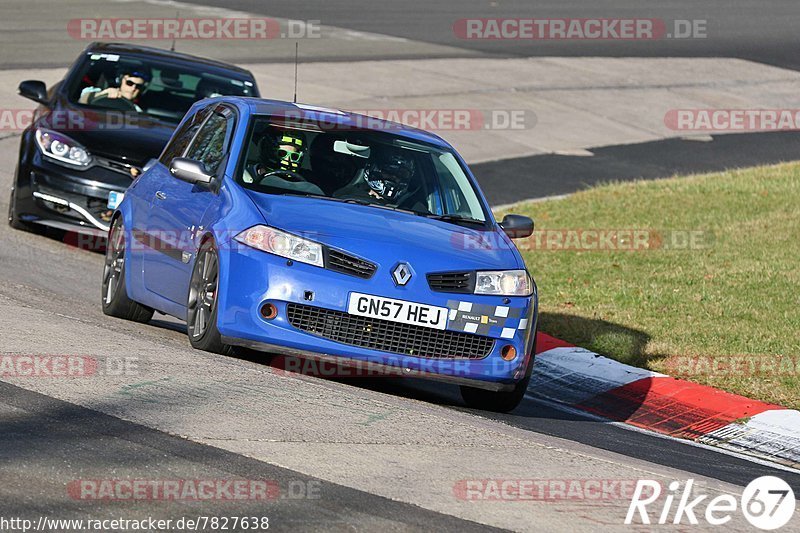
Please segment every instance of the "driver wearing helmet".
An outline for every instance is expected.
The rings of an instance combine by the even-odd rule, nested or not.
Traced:
[[[266,134],[259,143],[261,162],[250,166],[250,171],[244,170],[243,181],[248,184],[253,183],[261,186],[320,196],[324,194],[320,187],[308,181],[301,171],[301,167],[306,149],[306,137],[301,131],[283,131],[274,135]]]
[[[262,154],[261,158],[263,162],[256,166],[255,171],[257,176],[264,177],[270,174],[277,173],[287,177],[299,176],[299,172],[305,152],[306,144],[305,136],[301,132],[295,131],[278,132],[275,136],[265,137],[261,143]]]
[[[368,162],[364,168],[363,173],[354,183],[336,192],[336,197],[364,199],[374,203],[376,199],[383,203],[397,205],[415,191],[411,191],[415,169],[414,161],[411,157],[396,151],[388,153],[383,153]]]
[[[109,87],[102,90],[98,87],[88,87],[82,90],[78,102],[86,104],[91,104],[96,100],[105,98],[114,99],[123,99],[129,102],[130,106],[140,113],[143,111],[135,102],[152,78],[148,72],[129,69],[124,71],[122,75],[119,79],[119,87]]]
[[[299,168],[305,152],[305,139],[303,135],[298,132],[286,132],[279,135],[277,141],[277,158],[279,166],[282,170],[297,171]]]

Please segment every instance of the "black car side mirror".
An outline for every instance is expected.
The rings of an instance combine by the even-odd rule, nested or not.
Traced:
[[[505,216],[500,224],[500,226],[508,236],[513,239],[520,238],[524,238],[532,235],[534,228],[534,221],[530,218],[525,216],[509,214]]]
[[[213,179],[213,175],[208,172],[202,162],[186,158],[173,158],[169,169],[171,174],[178,179],[194,184],[205,185],[210,185]]]
[[[45,83],[38,80],[27,80],[20,83],[18,90],[19,95],[44,105],[48,103],[47,90]]]

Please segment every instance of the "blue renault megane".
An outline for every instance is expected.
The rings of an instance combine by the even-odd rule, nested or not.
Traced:
[[[534,229],[530,218],[509,215],[498,224],[463,159],[439,136],[390,122],[336,110],[254,98],[222,97],[200,101],[188,111],[158,160],[151,160],[126,192],[111,221],[102,286],[102,307],[107,315],[143,322],[149,321],[155,310],[186,320],[189,339],[194,348],[226,354],[238,345],[290,357],[395,370],[399,374],[457,383],[467,406],[507,412],[519,404],[530,381],[538,315],[536,287],[511,239],[529,236]]]

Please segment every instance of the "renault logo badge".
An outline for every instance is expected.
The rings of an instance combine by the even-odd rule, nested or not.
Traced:
[[[394,281],[396,285],[401,286],[405,286],[410,280],[412,276],[411,270],[407,263],[401,263],[396,266],[392,272],[392,276]]]

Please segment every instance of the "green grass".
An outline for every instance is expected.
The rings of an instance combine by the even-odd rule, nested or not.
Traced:
[[[620,361],[675,375],[743,395],[800,409],[800,178],[800,164],[792,163],[728,172],[631,183],[605,185],[556,200],[519,204],[511,211],[533,217],[543,246],[534,247],[531,240],[516,241],[540,289],[540,330]],[[635,251],[555,250],[546,247],[547,230],[654,230],[669,237],[671,231],[695,231],[704,241],[687,249],[663,249],[656,239],[648,239],[654,248]],[[744,371],[732,371],[709,364],[731,364],[746,365]],[[780,361],[776,371],[769,364]]]

